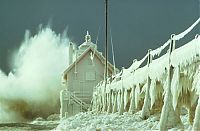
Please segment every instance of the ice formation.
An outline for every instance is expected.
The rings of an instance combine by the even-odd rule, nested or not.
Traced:
[[[160,112],[164,102],[165,105],[162,114],[168,112],[173,112],[176,114],[168,120],[175,121],[179,121],[179,114],[176,113],[175,110],[179,112],[181,106],[186,106],[189,111],[189,120],[192,124],[194,113],[195,108],[197,105],[197,100],[200,90],[200,75],[198,65],[199,67],[200,45],[200,39],[198,35],[192,40],[179,48],[175,49],[175,41],[179,40],[185,36],[200,22],[200,17],[195,23],[183,32],[177,35],[172,35],[170,39],[160,47],[156,49],[151,51],[142,59],[140,61],[134,60],[132,65],[128,69],[123,68],[121,72],[114,77],[110,79],[109,84],[109,91],[105,92],[108,94],[111,93],[110,90],[114,90],[117,93],[112,93],[113,97],[117,96],[118,102],[118,110],[121,114],[122,109],[121,108],[123,104],[125,110],[127,103],[130,103],[129,108],[135,107],[135,109],[140,110],[145,106],[144,102],[146,97],[150,97],[150,105],[149,109],[144,109],[148,112],[147,110],[151,111],[159,109]],[[168,52],[156,59],[153,59],[148,65],[141,67],[142,63],[148,58],[149,54],[153,57],[156,55],[159,56],[162,50],[169,46]],[[98,95],[98,90],[105,87],[103,86],[97,86],[96,92]],[[165,117],[168,117],[167,113],[166,115],[162,115],[161,120]],[[151,81],[149,85],[147,84],[149,77]],[[162,126],[162,127],[166,128],[170,125]],[[161,124],[168,124],[167,121]],[[173,124],[171,123],[171,126],[177,124],[175,123]],[[135,106],[132,106],[134,102]],[[120,100],[123,98],[125,100]],[[149,93],[149,96],[146,94]],[[128,94],[127,92],[131,92]]]

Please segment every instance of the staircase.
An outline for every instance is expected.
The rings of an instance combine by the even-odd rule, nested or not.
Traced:
[[[74,102],[81,106],[81,110],[82,109],[85,111],[87,111],[90,105],[90,104],[85,103],[85,102],[75,95],[75,93],[68,91],[67,91],[65,96],[68,98],[65,99],[69,99],[69,100]],[[68,95],[69,95],[70,96],[68,96]]]

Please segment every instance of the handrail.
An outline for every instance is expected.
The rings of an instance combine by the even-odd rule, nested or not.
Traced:
[[[83,107],[84,110],[87,110],[89,107],[89,105],[76,96],[75,93],[68,91],[67,90],[67,94],[69,94],[70,101],[71,100],[72,100],[76,103],[80,105],[82,107]]]

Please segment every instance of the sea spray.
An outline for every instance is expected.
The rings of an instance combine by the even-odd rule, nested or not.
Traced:
[[[36,117],[46,117],[52,113],[58,112],[59,108],[59,92],[62,88],[61,83],[61,78],[63,71],[67,68],[68,64],[68,46],[69,40],[67,37],[63,37],[61,34],[57,34],[48,27],[40,30],[36,35],[32,36],[31,37],[29,31],[26,31],[25,38],[20,47],[14,54],[12,65],[13,71],[7,76],[0,70],[0,122],[18,122],[26,120],[30,120]]]

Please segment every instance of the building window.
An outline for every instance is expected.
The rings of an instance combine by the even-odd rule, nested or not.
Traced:
[[[90,72],[86,72],[85,77],[85,79],[89,81],[93,81],[96,80],[96,73],[91,71]]]

